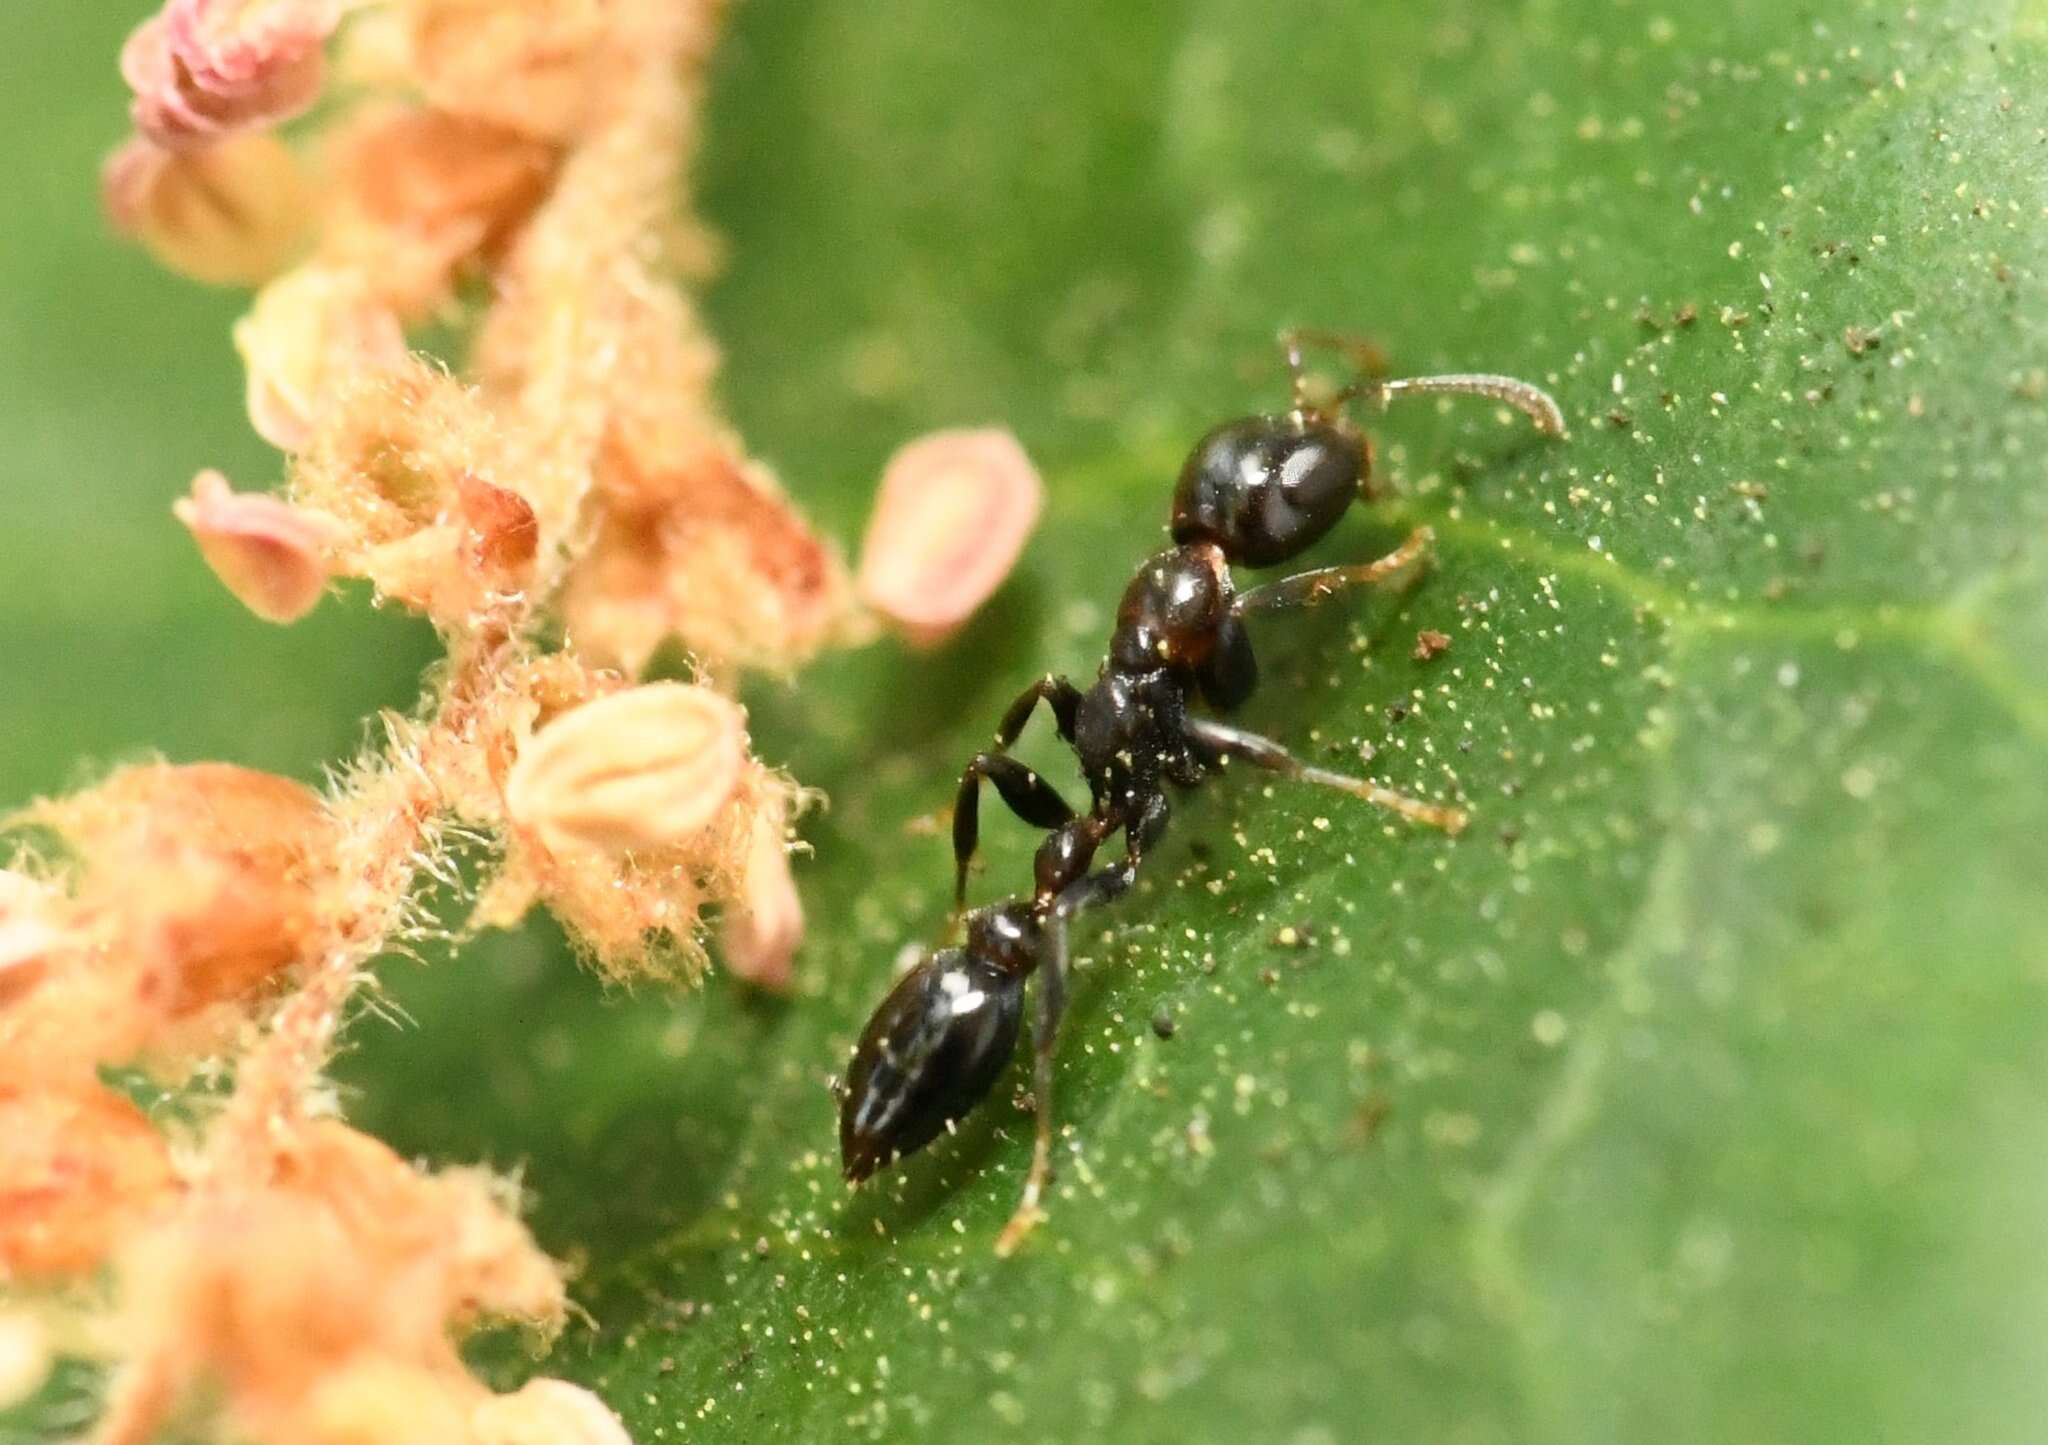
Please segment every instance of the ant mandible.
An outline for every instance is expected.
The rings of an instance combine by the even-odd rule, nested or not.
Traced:
[[[1340,791],[1454,834],[1466,823],[1462,809],[1413,799],[1372,782],[1310,765],[1271,739],[1190,711],[1197,697],[1219,713],[1237,708],[1254,691],[1258,672],[1244,619],[1253,614],[1310,605],[1339,590],[1399,578],[1426,555],[1434,538],[1424,527],[1375,562],[1308,570],[1239,593],[1229,568],[1274,566],[1299,556],[1329,532],[1354,500],[1367,498],[1373,448],[1342,410],[1354,398],[1386,403],[1400,396],[1470,395],[1516,406],[1547,436],[1562,436],[1565,422],[1554,400],[1532,384],[1500,375],[1458,374],[1387,380],[1366,377],[1373,348],[1357,339],[1321,331],[1287,330],[1279,338],[1292,379],[1290,410],[1226,422],[1200,439],[1180,474],[1171,506],[1171,547],[1142,562],[1122,596],[1106,658],[1091,688],[1048,674],[1018,696],[999,721],[994,749],[976,754],[961,776],[953,818],[957,915],[978,840],[980,788],[985,779],[1019,817],[1049,833],[1035,855],[1033,892],[967,913],[965,944],[934,953],[904,976],[875,1010],[854,1051],[841,1096],[840,1139],[844,1174],[852,1184],[932,1141],[989,1093],[1020,1033],[1025,979],[1042,969],[1034,1041],[1035,1144],[1023,1197],[995,1246],[1007,1255],[1041,1219],[1052,1153],[1051,1062],[1065,999],[1069,925],[1076,913],[1124,894],[1171,815],[1165,784],[1193,787],[1228,758]],[[1092,802],[1078,815],[1047,780],[1007,754],[1042,701],[1050,706],[1060,738],[1076,752]],[[1305,346],[1332,347],[1362,372],[1327,400],[1313,402],[1302,358]],[[1118,831],[1125,836],[1121,860],[1091,872],[1096,853]]]

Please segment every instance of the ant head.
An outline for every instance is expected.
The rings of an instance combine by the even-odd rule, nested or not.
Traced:
[[[981,956],[971,948],[938,951],[907,974],[875,1010],[855,1050],[841,1097],[840,1139],[844,1177],[858,1183],[892,1160],[922,1147],[986,1096],[1012,1054],[1020,1031],[1025,974],[1006,970],[997,959]]]
[[[1177,544],[1211,540],[1234,562],[1253,567],[1269,566],[1295,557],[1321,539],[1363,493],[1370,467],[1370,444],[1338,411],[1301,408],[1284,415],[1247,417],[1210,430],[1197,444],[1183,468],[1174,494],[1171,529]]]

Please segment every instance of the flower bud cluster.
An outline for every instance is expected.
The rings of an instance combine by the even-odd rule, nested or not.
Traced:
[[[722,0],[164,0],[120,55],[134,129],[100,178],[108,217],[175,271],[256,292],[235,332],[251,426],[286,459],[278,491],[243,491],[208,469],[171,508],[215,576],[259,619],[291,624],[348,578],[433,621],[449,650],[419,710],[325,790],[227,764],[141,764],[4,820],[16,851],[0,878],[0,1407],[48,1365],[37,1315],[12,1307],[98,1275],[114,1286],[104,1330],[117,1366],[98,1440],[143,1445],[173,1418],[226,1438],[329,1444],[626,1445],[624,1428],[593,1395],[556,1380],[496,1396],[464,1370],[455,1341],[487,1319],[556,1330],[566,1311],[561,1273],[519,1225],[504,1187],[478,1171],[421,1172],[331,1116],[321,1076],[356,989],[380,953],[423,934],[422,879],[450,879],[449,832],[492,843],[472,922],[507,926],[541,904],[607,976],[695,979],[713,911],[725,965],[753,987],[792,990],[805,917],[790,865],[804,792],[755,754],[733,684],[741,668],[791,669],[884,623],[924,647],[958,630],[1013,566],[1040,507],[1037,472],[1007,432],[941,433],[891,461],[855,577],[714,404],[719,354],[685,288],[716,248],[677,208]],[[234,1084],[181,1125],[150,1116],[107,1080],[130,1069],[177,1089],[205,1073]],[[413,347],[427,324],[468,338],[467,356],[431,358]],[[657,657],[686,657],[693,681],[642,680]]]

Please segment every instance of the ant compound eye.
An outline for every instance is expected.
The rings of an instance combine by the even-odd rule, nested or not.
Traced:
[[[855,1050],[841,1103],[840,1138],[844,1176],[858,1183],[895,1158],[919,1150],[986,1096],[1013,1052],[1021,1026],[1023,978],[956,948],[935,954],[904,977],[875,1011]]]
[[[1227,423],[1211,431],[1197,445],[1181,472],[1173,500],[1172,535],[1176,543],[1215,541],[1233,562],[1255,567],[1272,565],[1298,555],[1326,535],[1360,493],[1366,469],[1365,444],[1361,434],[1328,422],[1287,417],[1251,417]]]

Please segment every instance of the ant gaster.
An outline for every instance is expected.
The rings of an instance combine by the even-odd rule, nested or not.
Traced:
[[[1562,435],[1564,419],[1550,396],[1531,384],[1500,376],[1463,374],[1354,382],[1314,403],[1301,357],[1304,345],[1331,346],[1365,372],[1373,349],[1356,339],[1295,329],[1280,334],[1294,388],[1289,411],[1226,422],[1202,437],[1180,473],[1170,513],[1172,546],[1142,563],[1121,597],[1107,658],[1090,688],[1048,674],[1018,696],[1001,719],[992,750],[976,754],[962,774],[953,816],[957,910],[978,840],[980,785],[986,779],[1017,816],[1049,833],[1035,855],[1033,892],[967,914],[964,945],[933,953],[901,979],[874,1012],[855,1049],[840,1101],[843,1172],[854,1183],[925,1145],[974,1107],[992,1088],[1020,1036],[1025,979],[1041,972],[1034,1042],[1035,1145],[1022,1200],[996,1244],[1007,1254],[1041,1218],[1052,1153],[1052,1058],[1065,998],[1069,923],[1078,912],[1124,894],[1169,823],[1168,784],[1192,787],[1228,758],[1335,789],[1455,834],[1466,814],[1303,762],[1275,741],[1192,711],[1197,698],[1218,713],[1239,707],[1256,688],[1257,667],[1244,619],[1253,614],[1309,605],[1345,587],[1374,584],[1410,573],[1434,540],[1426,527],[1374,562],[1306,571],[1239,592],[1229,569],[1272,567],[1299,556],[1328,533],[1354,501],[1369,496],[1372,446],[1342,410],[1352,400],[1455,394],[1490,398],[1519,408],[1545,435]],[[1048,781],[1007,754],[1042,701],[1050,706],[1059,735],[1076,753],[1090,793],[1090,809],[1078,815]],[[1099,849],[1121,831],[1123,857],[1093,869]]]

